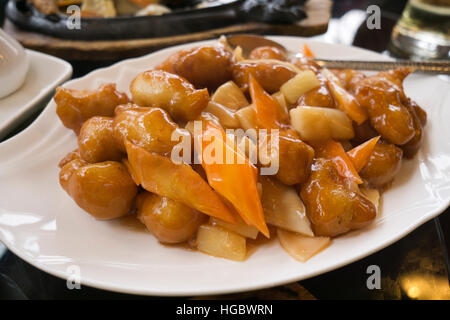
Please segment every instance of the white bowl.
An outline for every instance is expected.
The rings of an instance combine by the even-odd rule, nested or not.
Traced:
[[[22,46],[14,39],[1,29],[0,30],[0,99],[16,91],[24,82],[29,66],[28,56]]]

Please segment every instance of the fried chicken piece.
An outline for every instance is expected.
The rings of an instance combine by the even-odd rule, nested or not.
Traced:
[[[249,56],[249,59],[252,60],[269,59],[273,59],[282,61],[286,61],[287,60],[285,52],[280,49],[276,47],[270,46],[261,46],[263,47],[258,47],[252,50]]]
[[[117,105],[129,103],[129,99],[126,94],[116,90],[116,86],[113,82],[108,84],[105,84],[94,90],[82,90],[70,89],[62,87],[57,87],[54,100],[57,105],[56,111],[64,126],[75,131],[76,134],[78,134],[83,123],[90,118],[94,116],[107,116],[112,117],[114,114],[114,110]]]
[[[133,209],[135,197],[137,193],[138,189],[124,165],[118,162],[111,161],[89,164],[83,160],[79,159],[75,159],[64,165],[59,174],[61,186],[74,200],[81,208],[97,219],[102,220],[114,219],[125,215]]]
[[[124,141],[127,140],[138,146],[145,148],[146,150],[156,152],[163,155],[169,155],[172,149],[180,141],[177,139],[172,140],[172,136],[190,139],[189,132],[180,129],[176,123],[172,121],[169,115],[165,110],[158,108],[140,107],[133,104],[121,106],[116,107],[113,129],[115,140],[121,150],[125,153],[125,148]]]
[[[168,111],[174,120],[187,121],[196,119],[203,109],[207,106],[210,99],[207,89],[196,90],[193,85],[183,78],[177,75],[161,70],[150,70],[139,74],[131,83],[130,88],[134,102],[140,106],[145,107],[158,107]]]
[[[144,191],[137,197],[137,217],[158,240],[163,243],[179,243],[187,241],[195,235],[199,226],[207,221],[207,216],[177,201]]]
[[[413,116],[405,104],[406,100],[402,84],[403,80],[410,72],[411,70],[404,68],[394,70],[381,72],[374,76],[365,78],[355,87],[355,96],[362,107],[368,110],[370,123],[373,128],[386,140],[397,145],[404,145],[414,137],[415,133],[414,121]]]
[[[357,186],[349,180],[340,176],[335,165],[332,160],[326,160],[318,157],[314,162],[309,179],[306,183],[301,186],[300,194],[306,208],[306,212],[313,226],[315,236],[328,236],[333,237],[347,232],[351,230],[358,229],[366,226],[372,222],[376,216],[376,208],[373,203],[361,194]]]
[[[400,169],[403,152],[400,148],[392,144],[380,142],[378,142],[375,147],[373,152],[366,166],[361,170],[360,174],[372,187],[382,187],[392,181]]]
[[[220,46],[203,46],[179,51],[172,55],[155,68],[179,75],[187,80],[197,88],[207,88],[211,90],[215,89],[232,78],[231,66],[233,62],[233,57],[232,53]]]
[[[113,118],[109,117],[95,116],[86,121],[81,128],[78,138],[79,152],[82,159],[91,163],[101,162],[111,160],[120,161],[123,157],[124,152],[120,148],[113,135]]]
[[[233,78],[234,82],[239,86],[244,89],[248,88],[249,75],[252,74],[260,85],[267,91],[271,93],[277,92],[283,84],[295,76],[297,72],[294,67],[277,60],[249,60],[236,63],[232,66]]]

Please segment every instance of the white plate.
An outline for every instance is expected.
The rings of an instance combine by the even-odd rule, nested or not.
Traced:
[[[70,78],[72,71],[71,65],[65,61],[45,54],[30,50],[26,50],[30,62],[30,66],[24,84],[18,90],[3,98],[0,98],[0,139],[6,136],[16,125],[22,121],[34,111],[43,106],[41,104],[45,98],[50,98],[50,95],[57,86]]]
[[[450,198],[450,126],[446,123],[450,118],[450,84],[433,77],[412,75],[406,81],[406,92],[428,111],[429,118],[423,147],[414,160],[405,161],[391,189],[384,194],[381,215],[370,227],[335,239],[330,247],[305,263],[299,263],[286,254],[275,240],[261,247],[244,262],[234,262],[179,248],[160,245],[150,233],[137,231],[116,221],[106,222],[96,221],[78,207],[59,185],[57,162],[68,152],[76,148],[76,136],[62,126],[55,113],[55,105],[53,101],[33,124],[23,132],[0,145],[0,239],[18,256],[42,270],[63,278],[69,276],[68,267],[74,265],[80,267],[82,284],[115,291],[152,295],[197,295],[225,293],[264,288],[307,278],[332,270],[362,258],[396,241],[447,208]],[[65,86],[72,88],[94,88],[103,82],[116,81],[120,90],[127,90],[131,79],[138,73],[158,63],[177,50],[200,44],[196,43],[167,49],[141,58],[124,61],[108,68],[97,70],[82,78],[68,82]],[[300,49],[306,40],[317,56],[328,58],[368,59],[385,58],[377,54],[356,48],[309,41],[301,38],[274,37],[292,50]]]

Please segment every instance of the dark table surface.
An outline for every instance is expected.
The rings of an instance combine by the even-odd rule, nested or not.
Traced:
[[[254,298],[258,299],[311,297],[301,286],[307,289],[311,295],[318,299],[450,299],[450,293],[447,249],[450,243],[450,209],[448,209],[437,218],[426,223],[396,243],[366,258],[331,272],[299,282],[300,286],[296,284],[239,295],[224,296],[224,298]],[[403,8],[405,1],[336,0],[333,9],[333,19],[330,23],[329,31],[321,38],[328,41],[350,44],[389,54],[389,40],[391,31]],[[11,298],[46,299],[76,299],[113,298],[128,299],[138,298],[153,299],[158,297],[141,297],[110,292],[84,286],[79,290],[68,290],[65,281],[42,272],[22,260],[7,250],[0,258],[0,299]],[[370,4],[378,4],[382,10],[382,30],[368,30],[361,20],[362,12],[354,9],[365,9]],[[99,63],[71,62],[74,69],[73,77],[79,77],[94,69],[114,63],[114,61]],[[369,289],[367,283],[369,275],[366,269],[374,265],[380,267],[381,279],[381,289]],[[21,124],[9,137],[19,132],[28,126],[40,112],[40,110]],[[348,34],[338,34],[344,24]]]

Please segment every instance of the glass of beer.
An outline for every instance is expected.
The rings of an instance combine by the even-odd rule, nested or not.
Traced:
[[[391,50],[396,54],[402,57],[433,59],[450,59],[449,51],[450,47],[450,0],[409,0],[406,6],[401,18],[397,23],[393,30],[391,40]]]

